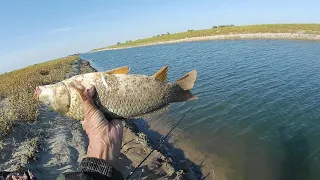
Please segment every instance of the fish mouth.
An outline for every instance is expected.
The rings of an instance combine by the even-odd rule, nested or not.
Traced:
[[[39,100],[39,97],[42,91],[40,87],[38,86],[37,86],[34,93],[34,98],[37,100]]]

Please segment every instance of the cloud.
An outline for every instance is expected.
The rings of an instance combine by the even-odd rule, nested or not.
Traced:
[[[48,34],[52,34],[64,32],[70,31],[76,28],[77,27],[62,27],[64,28],[59,28],[53,29],[47,32]],[[19,39],[26,39],[31,37],[31,35],[25,35],[17,37]]]
[[[18,37],[20,39],[25,39],[31,37],[27,35]]]
[[[70,31],[74,29],[76,27],[64,27],[62,28],[58,28],[50,30],[48,33],[51,34],[63,32]]]

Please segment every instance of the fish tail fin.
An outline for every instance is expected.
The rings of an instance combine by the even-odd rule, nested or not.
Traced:
[[[177,80],[174,84],[175,84],[179,85],[182,89],[186,91],[187,90],[191,90],[193,87],[197,77],[197,71],[195,70],[192,71],[186,74],[181,78]]]
[[[173,90],[171,100],[174,102],[179,102],[189,100],[193,100],[198,99],[197,97],[193,96],[193,95],[190,90],[192,89],[196,80],[197,76],[197,72],[196,70],[192,70],[194,71],[189,72],[172,84],[172,88]]]

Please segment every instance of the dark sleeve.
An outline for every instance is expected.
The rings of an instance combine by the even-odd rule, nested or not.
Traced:
[[[122,180],[124,179],[121,173],[105,161],[100,159],[94,158],[84,158],[80,166],[80,172],[65,173],[60,175],[56,180],[106,180]]]

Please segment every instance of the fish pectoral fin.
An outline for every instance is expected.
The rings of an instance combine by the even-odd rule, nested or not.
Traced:
[[[152,76],[153,78],[157,80],[166,82],[167,80],[168,66],[165,66],[162,68]]]
[[[127,66],[124,66],[110,70],[104,73],[109,74],[128,74],[130,70],[131,69]]]

